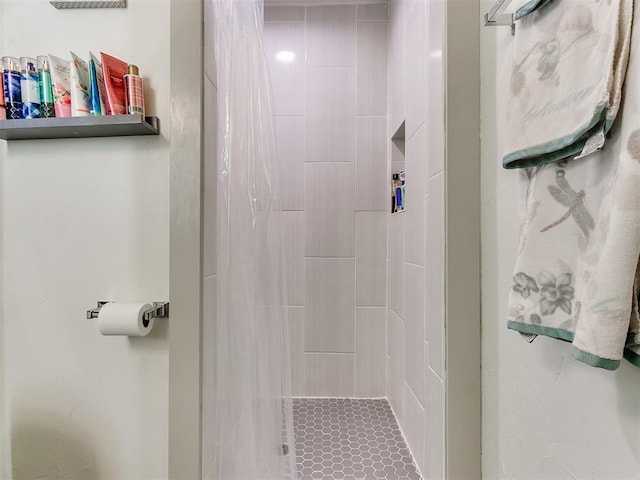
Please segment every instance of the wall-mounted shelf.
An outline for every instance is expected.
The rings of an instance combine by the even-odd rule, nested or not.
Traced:
[[[142,115],[106,115],[102,116],[72,117],[68,118],[50,118],[7,120],[0,120],[0,139],[12,140],[71,138],[105,137],[126,136],[159,135],[158,117],[142,117]]]

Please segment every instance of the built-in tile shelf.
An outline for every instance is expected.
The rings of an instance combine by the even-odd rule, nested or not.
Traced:
[[[401,146],[402,154],[404,155],[405,132],[405,121],[403,120],[397,129],[392,136],[391,139],[396,145]]]
[[[135,115],[115,115],[57,118],[22,119],[16,120],[0,120],[0,139],[11,140],[74,138],[103,137],[132,136],[159,135],[159,122],[157,117],[144,117],[136,113]]]
[[[405,171],[405,123],[404,119],[391,137],[391,177],[390,181],[391,187],[391,191],[395,192],[393,176],[395,174],[399,175]],[[404,197],[402,201],[403,210],[395,211],[396,199],[392,192],[391,207],[391,215],[401,214],[405,211],[404,207],[406,204]]]

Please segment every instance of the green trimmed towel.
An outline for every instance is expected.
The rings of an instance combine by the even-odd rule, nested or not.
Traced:
[[[640,317],[638,312],[640,240],[640,87],[640,30],[635,29],[620,117],[612,129],[605,148],[578,160],[567,160],[520,170],[523,189],[523,209],[519,251],[509,297],[508,327],[524,334],[545,335],[573,343],[572,353],[575,358],[590,365],[612,370],[617,368],[623,357],[640,367]],[[634,22],[640,22],[640,13],[635,11]]]
[[[581,152],[590,138],[600,138],[602,144],[618,113],[629,53],[633,0],[532,0],[523,2],[518,12],[536,8],[533,12],[525,15],[516,23],[508,113],[508,126],[506,152],[503,161],[504,168],[525,168],[573,157]]]
[[[514,14],[514,19],[519,20],[527,15],[540,8],[544,6],[552,0],[528,0],[518,7]]]

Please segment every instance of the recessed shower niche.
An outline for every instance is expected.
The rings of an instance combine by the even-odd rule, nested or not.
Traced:
[[[406,206],[405,191],[405,184],[406,180],[405,175],[405,121],[403,120],[400,125],[391,138],[391,214],[404,212]]]

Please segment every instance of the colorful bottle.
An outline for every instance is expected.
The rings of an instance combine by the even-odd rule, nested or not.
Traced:
[[[404,210],[404,197],[400,180],[400,176],[397,174],[393,174],[393,188],[395,195],[394,194],[395,200],[395,208],[394,212],[400,212]]]
[[[42,118],[48,118],[55,117],[55,113],[53,87],[48,56],[38,56],[37,59],[40,93],[40,112]]]
[[[124,78],[127,74],[127,63],[102,52],[101,55],[102,61],[103,75],[105,94],[105,106],[107,115],[118,115],[127,113],[126,105],[126,96],[124,82]]]
[[[141,114],[144,118],[145,112],[144,85],[143,78],[139,76],[139,71],[137,65],[128,65],[128,74],[124,76],[126,93],[126,106],[128,114]]]
[[[401,170],[400,173],[400,179],[402,198],[402,210],[406,209],[406,205],[405,184],[405,170]]]
[[[23,118],[21,88],[20,81],[21,77],[20,70],[20,61],[16,58],[7,56],[2,57],[3,69],[3,77],[5,96],[5,106],[7,119],[19,119]]]
[[[395,213],[397,211],[396,194],[396,183],[398,179],[398,174],[392,174],[391,197],[391,213]]]
[[[70,51],[71,59],[70,65],[71,81],[71,104],[72,116],[90,116],[90,79],[89,66],[87,62]]]
[[[21,87],[22,103],[22,115],[24,119],[40,118],[40,91],[36,60],[29,57],[20,57],[21,67],[21,79],[20,83]]]
[[[70,79],[71,75],[70,66],[70,62],[50,54],[48,55],[52,78],[54,97],[54,102],[55,116],[59,118],[72,117],[71,104],[71,83]]]
[[[106,110],[104,104],[104,80],[102,74],[102,65],[97,58],[90,52],[89,70],[90,76],[90,115],[99,116],[106,114]]]
[[[0,62],[0,120],[6,120],[5,98],[4,87],[4,68],[2,62]]]

